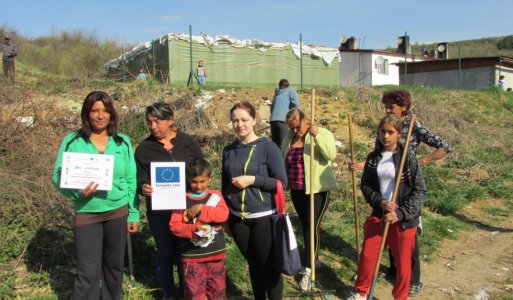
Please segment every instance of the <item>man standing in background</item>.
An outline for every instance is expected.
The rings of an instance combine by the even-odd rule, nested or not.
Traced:
[[[17,50],[15,45],[11,41],[10,37],[6,36],[4,39],[4,43],[0,45],[0,49],[1,49],[3,54],[2,58],[3,64],[3,71],[4,77],[9,79],[12,84],[15,84],[15,63],[14,59],[17,54]]]
[[[271,135],[272,140],[281,150],[281,145],[283,140],[289,131],[288,127],[285,123],[286,116],[289,110],[293,108],[300,108],[299,98],[295,90],[289,87],[289,83],[287,79],[280,79],[278,88],[275,91],[271,107],[271,119],[270,117]]]

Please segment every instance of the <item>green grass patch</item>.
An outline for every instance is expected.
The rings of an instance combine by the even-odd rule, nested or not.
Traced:
[[[464,223],[464,222],[453,216],[443,216],[425,213],[422,218],[424,231],[419,240],[420,258],[426,261],[431,261],[439,248],[445,239],[453,239],[457,238],[457,232],[462,229],[469,228],[471,226]]]
[[[482,187],[475,183],[456,176],[450,170],[436,166],[428,166],[423,168],[424,176],[426,180],[428,189],[428,196],[425,205],[436,212],[445,214],[454,213],[458,211],[466,205],[477,199],[482,199],[487,198],[487,195]]]

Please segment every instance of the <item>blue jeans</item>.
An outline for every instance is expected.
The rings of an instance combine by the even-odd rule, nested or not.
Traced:
[[[205,85],[205,77],[203,76],[198,76],[197,78],[198,84],[203,85]]]
[[[148,219],[151,232],[155,241],[157,250],[156,269],[156,273],[161,285],[165,297],[175,296],[173,290],[174,283],[173,265],[176,266],[179,277],[179,287],[180,295],[183,295],[183,277],[181,271],[181,266],[179,248],[178,238],[171,233],[169,226],[171,212],[148,212]]]

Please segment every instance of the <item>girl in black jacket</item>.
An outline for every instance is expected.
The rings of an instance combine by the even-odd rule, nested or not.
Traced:
[[[399,143],[402,125],[400,119],[392,115],[383,118],[378,127],[378,142],[375,150],[368,155],[361,181],[361,189],[366,201],[371,205],[373,211],[364,224],[364,240],[358,263],[358,277],[355,283],[357,294],[353,295],[353,299],[365,299],[370,287],[382,237],[383,229],[383,221],[390,223],[386,244],[389,246],[395,259],[395,263],[397,270],[396,280],[392,293],[394,299],[407,299],[411,274],[411,256],[415,243],[415,236],[421,210],[426,194],[426,187],[414,152],[409,152],[402,172],[398,194],[395,203],[390,202],[393,192],[403,150],[403,146]]]

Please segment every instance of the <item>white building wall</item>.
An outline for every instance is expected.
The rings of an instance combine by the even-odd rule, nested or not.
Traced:
[[[404,57],[390,56],[376,54],[372,54],[372,61],[374,62],[373,67],[372,85],[399,85],[400,81],[399,80],[399,68],[396,64],[400,62],[404,62]],[[380,56],[383,59],[388,61],[388,74],[379,74],[377,66],[377,61]],[[409,58],[408,61],[412,61]]]
[[[340,57],[341,59],[339,64],[340,86],[344,87],[355,86],[395,85],[399,85],[400,81],[399,76],[399,67],[395,64],[404,61],[404,57],[392,56],[370,52],[340,52]],[[384,60],[388,60],[388,74],[380,74],[376,61],[380,57]],[[412,61],[409,57],[407,61]]]

